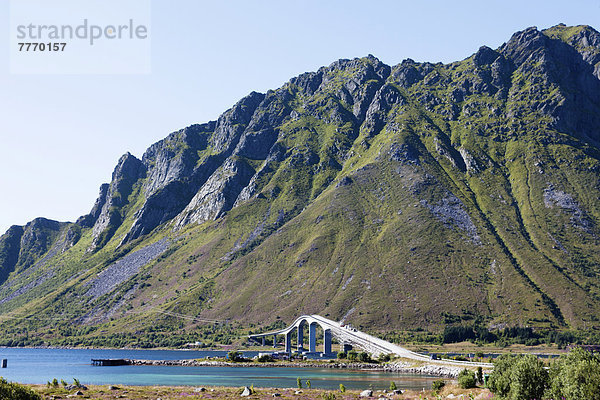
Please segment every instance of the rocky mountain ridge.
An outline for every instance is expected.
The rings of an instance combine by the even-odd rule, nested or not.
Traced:
[[[277,90],[248,95],[214,121],[187,127],[152,145],[140,160],[128,153],[119,160],[109,184],[103,184],[93,209],[74,224],[37,219],[23,227],[13,226],[0,240],[0,300],[5,298],[6,313],[43,313],[62,305],[87,324],[104,324],[112,317],[125,326],[143,326],[157,308],[202,318],[273,322],[272,309],[289,318],[300,312],[320,313],[361,325],[395,329],[417,326],[438,329],[445,321],[483,320],[489,326],[519,325],[584,328],[597,325],[600,294],[598,239],[600,180],[600,34],[591,27],[559,25],[542,31],[532,27],[517,33],[496,50],[483,46],[468,59],[450,64],[417,63],[409,59],[391,68],[372,56],[340,61],[294,78]],[[102,285],[95,277],[119,270],[121,278]],[[88,302],[74,301],[91,287],[103,287]],[[139,308],[139,314],[128,314],[127,307]],[[31,303],[37,296],[44,296],[44,302]]]

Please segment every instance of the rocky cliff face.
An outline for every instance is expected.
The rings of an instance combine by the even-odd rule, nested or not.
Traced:
[[[6,306],[17,308],[27,295],[47,295],[56,304],[74,304],[71,295],[88,293],[90,286],[104,288],[86,304],[76,303],[83,322],[117,317],[129,301],[149,312],[155,307],[217,319],[272,322],[274,310],[285,319],[302,312],[316,312],[360,324],[399,328],[418,326],[439,328],[442,317],[454,320],[483,319],[491,326],[581,327],[596,323],[600,307],[599,205],[600,179],[600,34],[591,28],[558,26],[542,31],[532,28],[519,32],[497,50],[482,46],[472,57],[450,64],[417,63],[409,59],[391,68],[374,57],[340,61],[294,78],[277,90],[249,94],[214,121],[179,130],[149,148],[140,161],[128,153],[120,159],[109,184],[101,185],[99,197],[90,213],[71,225],[47,222],[12,228],[0,239],[0,277],[15,277],[13,286],[0,287]],[[40,274],[36,285],[18,290],[19,270],[43,259],[52,273]],[[103,287],[97,280],[103,275],[122,277]],[[60,286],[70,282],[69,290],[56,291],[49,283]]]
[[[122,209],[129,203],[129,197],[133,191],[134,185],[145,173],[144,167],[141,161],[128,153],[120,158],[116,167],[112,175],[112,181],[106,190],[101,189],[101,197],[96,202],[92,213],[97,213],[98,216],[93,225],[93,240],[90,250],[96,250],[106,244],[112,237],[117,228],[123,221]],[[96,208],[100,208],[99,214]]]
[[[78,239],[77,235],[72,233],[66,237],[65,229],[68,224],[42,218],[36,218],[23,227],[17,226],[12,226],[0,239],[0,283],[6,280],[11,272],[23,272],[33,265],[57,245],[60,244],[66,249],[75,244]]]
[[[13,272],[18,261],[19,257],[20,243],[23,232],[23,227],[17,226],[11,226],[5,234],[0,239],[0,283],[5,281],[10,273]]]

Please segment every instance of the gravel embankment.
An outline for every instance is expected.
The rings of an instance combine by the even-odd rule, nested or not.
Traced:
[[[195,367],[202,366],[219,367],[223,366],[234,367],[284,367],[301,368],[305,367],[346,369],[359,370],[376,370],[390,372],[428,375],[452,378],[456,378],[463,368],[428,364],[417,366],[400,362],[381,365],[380,364],[360,363],[308,363],[304,362],[264,363],[241,362],[237,363],[233,363],[224,361],[202,360],[189,359],[187,360],[132,360],[126,360],[129,365],[177,366],[190,366]]]

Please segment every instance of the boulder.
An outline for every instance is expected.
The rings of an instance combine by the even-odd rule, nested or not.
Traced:
[[[248,387],[244,387],[244,388],[240,396],[242,397],[246,397],[251,395],[252,394],[250,388]]]

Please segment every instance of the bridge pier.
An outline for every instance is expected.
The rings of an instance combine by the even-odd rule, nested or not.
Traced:
[[[309,352],[314,353],[316,352],[316,333],[317,323],[313,322],[309,324]]]
[[[340,345],[340,351],[346,353],[352,350],[353,348],[352,344],[343,342],[341,342]]]
[[[265,338],[263,335],[262,340],[262,345],[264,348],[265,344]]]
[[[285,334],[285,351],[286,353],[290,353],[292,352],[291,335],[291,331]]]
[[[299,352],[303,351],[303,325],[301,322],[297,328],[297,349]]]
[[[277,346],[277,335],[275,335],[277,334],[273,335],[273,347],[276,348]]]
[[[329,329],[325,329],[324,332],[324,353],[327,354],[331,354],[332,352],[332,337],[331,330]]]

